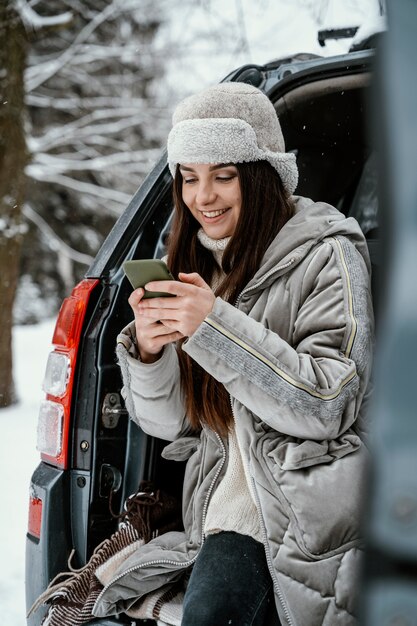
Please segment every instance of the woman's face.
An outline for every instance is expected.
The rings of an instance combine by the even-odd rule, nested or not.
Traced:
[[[237,224],[241,209],[241,192],[237,169],[234,165],[214,164],[182,164],[179,169],[182,176],[182,196],[184,202],[195,218],[201,225],[207,235],[213,239],[221,239],[233,235]]]

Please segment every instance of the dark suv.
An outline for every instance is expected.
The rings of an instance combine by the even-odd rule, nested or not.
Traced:
[[[126,497],[137,489],[141,479],[150,479],[168,492],[180,496],[184,467],[161,458],[162,441],[147,436],[129,418],[121,397],[121,377],[115,357],[116,335],[132,318],[128,298],[131,288],[121,269],[125,259],[163,257],[172,212],[171,180],[164,153],[112,230],[83,280],[62,304],[53,338],[54,349],[49,358],[45,380],[46,399],[40,407],[38,447],[41,453],[41,462],[32,476],[26,558],[27,603],[28,608],[58,572],[66,571],[69,555],[74,550],[71,565],[78,568],[86,563],[96,546],[116,529],[117,522],[109,512],[109,499],[112,491],[112,509],[120,509]],[[281,123],[288,150],[296,154],[300,175],[297,194],[328,202],[358,220],[368,240],[372,258],[376,263],[378,226],[374,153],[367,134],[366,108],[374,54],[371,50],[359,50],[343,55],[325,58],[304,54],[259,66],[243,66],[225,79],[248,82],[262,89],[274,104]],[[93,622],[104,626],[124,622],[124,616]],[[41,624],[42,608],[28,619],[29,626]]]

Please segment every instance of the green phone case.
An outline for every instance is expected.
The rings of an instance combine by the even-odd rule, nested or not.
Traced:
[[[141,287],[144,288],[145,284],[152,281],[167,280],[174,280],[165,263],[158,259],[142,259],[140,260],[131,260],[124,262],[123,269],[134,289]],[[161,297],[169,297],[172,295],[162,292],[152,292],[145,290],[144,298]]]

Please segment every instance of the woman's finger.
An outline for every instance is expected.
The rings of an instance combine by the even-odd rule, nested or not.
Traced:
[[[150,298],[138,301],[138,306],[140,310],[165,309],[176,309],[182,306],[181,297],[158,297],[154,298]]]
[[[140,288],[135,290],[130,294],[128,301],[131,307],[133,308],[137,307],[139,303],[142,299],[144,295],[144,289]]]
[[[188,284],[177,281],[171,281],[153,281],[146,284],[145,287],[148,291],[160,292],[169,294],[172,296],[182,296],[187,295],[195,291],[196,287],[192,284]],[[148,300],[169,300],[172,298],[168,297],[149,298]]]
[[[182,338],[183,336],[180,332],[170,329],[164,328],[164,334],[158,334],[154,336],[148,336],[145,345],[143,342],[139,342],[140,347],[153,354],[159,353],[163,346],[176,341]]]
[[[141,319],[151,320],[156,321],[160,321],[168,319],[177,319],[178,317],[176,310],[152,309],[146,309],[138,311],[138,317]]]
[[[183,334],[178,331],[172,331],[168,334],[163,336],[164,345],[169,344],[167,343],[172,343],[181,339],[185,336]]]
[[[179,332],[178,329],[178,320],[172,319],[164,319],[160,320],[162,325],[167,328],[171,330],[175,330]]]
[[[156,322],[151,324],[147,328],[147,336],[151,338],[155,338],[159,336],[164,336],[178,330],[174,327],[169,327],[164,324]]]

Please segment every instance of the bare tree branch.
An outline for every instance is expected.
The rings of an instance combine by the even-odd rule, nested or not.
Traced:
[[[117,117],[119,112],[115,111],[106,112],[100,111],[96,111],[80,119],[61,127],[54,128],[49,131],[42,137],[31,137],[28,142],[29,147],[32,152],[43,152],[57,147],[75,143],[82,140],[88,143],[95,143],[96,139],[109,135],[119,133],[123,130],[136,127],[144,122],[144,117],[141,115],[136,115],[116,121],[111,121],[99,124],[88,124],[93,120],[108,119],[110,113]]]
[[[249,41],[247,33],[246,25],[245,20],[245,16],[241,0],[235,0],[236,11],[237,17],[237,22],[239,26],[240,36],[239,46],[247,53],[249,60],[251,56]]]
[[[71,158],[60,155],[53,155],[46,153],[37,153],[31,163],[26,169],[27,175],[31,176],[33,172],[39,171],[39,166],[50,174],[60,174],[65,172],[78,171],[86,171],[95,172],[112,169],[121,164],[131,164],[133,171],[139,172],[143,174],[149,169],[149,161],[156,159],[161,150],[154,149],[154,150],[114,153],[106,156],[102,155],[95,158],[84,159],[76,158],[76,155],[71,155]]]
[[[74,261],[75,261],[84,265],[89,266],[94,259],[92,256],[73,250],[68,244],[63,241],[47,223],[28,203],[25,203],[22,209],[23,215],[29,220],[34,223],[44,236],[53,249]]]
[[[58,15],[48,17],[40,15],[33,10],[32,5],[29,5],[26,0],[15,0],[16,9],[17,9],[26,28],[39,29],[48,27],[61,25],[60,26],[70,23],[73,18],[73,13],[69,11]]]
[[[102,186],[88,183],[65,176],[61,175],[48,175],[43,168],[39,168],[29,165],[26,169],[27,175],[36,180],[54,183],[77,191],[81,193],[86,193],[98,197],[102,203],[107,203],[109,200],[113,205],[117,205],[118,208],[112,207],[105,206],[110,209],[112,213],[118,216],[121,210],[126,207],[132,196],[117,190],[106,188]]]
[[[133,8],[137,8],[137,4],[131,1],[127,0],[122,5],[120,0],[112,0],[114,1],[101,12],[96,15],[93,20],[86,25],[73,42],[59,57],[37,66],[28,68],[25,74],[26,90],[27,93],[31,92],[53,76],[76,54],[79,44],[87,40],[96,29],[111,16],[113,17],[117,14],[123,11],[129,11]]]
[[[75,111],[91,109],[100,109],[104,107],[119,110],[126,105],[126,98],[119,96],[101,96],[83,97],[72,94],[65,97],[55,97],[52,95],[33,93],[26,95],[26,104],[34,107],[59,109],[63,111]],[[148,104],[144,98],[131,97],[128,101],[131,113],[140,110],[147,111]],[[166,114],[166,108],[155,104],[152,107],[152,118],[155,119],[159,116]]]

